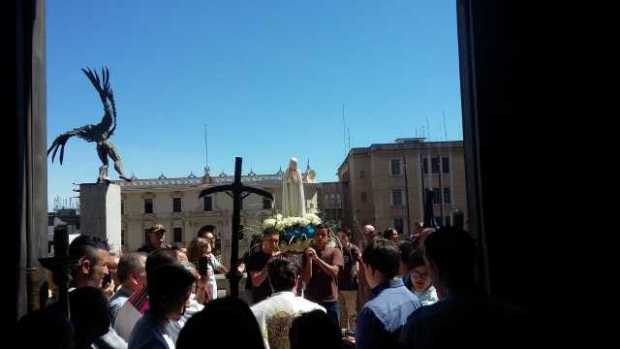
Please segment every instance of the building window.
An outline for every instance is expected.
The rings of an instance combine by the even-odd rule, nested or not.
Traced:
[[[441,204],[441,189],[439,188],[433,188],[433,195],[432,193],[433,199],[433,203],[436,204]]]
[[[446,216],[444,221],[446,226],[451,226],[451,218],[450,216]]]
[[[149,214],[153,213],[153,200],[151,199],[145,199],[144,202],[144,207],[145,213]]]
[[[262,203],[263,201],[263,209],[268,210],[272,208],[272,200],[267,198],[263,198]]]
[[[174,242],[177,243],[181,243],[183,240],[182,232],[182,228],[178,227],[174,227],[176,228],[173,228]]]
[[[364,170],[360,170],[359,174],[359,178],[361,179],[365,178],[365,172]]]
[[[446,174],[450,172],[450,162],[448,157],[442,157],[442,172]]]
[[[401,163],[400,159],[395,159],[391,160],[391,174],[394,176],[400,176],[401,174]]]
[[[362,192],[361,195],[361,200],[362,202],[366,202],[367,200],[367,194],[366,192]]]
[[[124,213],[124,208],[125,204],[124,200],[121,200],[121,215],[125,214]]]
[[[123,228],[121,231],[121,247],[124,247],[126,244],[125,231]]]
[[[450,188],[443,188],[444,199],[444,203],[449,204],[451,204],[451,193]]]
[[[432,174],[433,173],[440,173],[440,159],[439,157],[435,157],[431,159]]]
[[[173,212],[181,212],[182,210],[182,202],[181,198],[173,198]]]
[[[149,239],[148,234],[149,236],[149,229],[144,229],[144,242],[147,243],[148,243]]]
[[[442,217],[441,216],[437,216],[436,218],[435,216],[435,221],[439,226],[443,226],[443,225]]]
[[[392,190],[392,205],[398,207],[402,206],[403,204],[403,199],[402,190],[398,189],[394,190]]]
[[[203,198],[204,202],[204,211],[212,211],[213,209],[213,201],[211,196],[207,196]]]
[[[399,218],[401,217],[397,218],[394,218],[393,221],[393,225],[394,229],[396,229],[399,234],[402,234],[404,229],[403,218]]]
[[[423,172],[424,174],[428,174],[428,158],[424,158],[423,161]]]

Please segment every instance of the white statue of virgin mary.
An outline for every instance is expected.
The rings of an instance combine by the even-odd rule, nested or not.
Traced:
[[[290,159],[288,168],[284,173],[282,179],[283,188],[282,193],[282,213],[283,217],[304,217],[306,213],[304,192],[303,185],[303,180],[297,166],[297,159],[294,157]]]

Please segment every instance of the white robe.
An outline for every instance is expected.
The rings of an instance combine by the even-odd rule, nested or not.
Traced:
[[[294,175],[287,169],[282,178],[283,187],[282,194],[282,213],[283,217],[304,217],[306,213],[305,200],[303,185],[303,180],[298,170]]]

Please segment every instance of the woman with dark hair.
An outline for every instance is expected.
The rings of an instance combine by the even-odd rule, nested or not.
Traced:
[[[175,338],[174,323],[182,317],[191,294],[192,287],[196,279],[191,272],[179,263],[165,264],[157,268],[150,273],[147,260],[147,272],[148,282],[147,289],[149,300],[150,308],[136,324],[129,339],[129,349],[153,348],[158,349],[174,349]]]
[[[221,298],[208,303],[202,311],[191,318],[182,329],[176,344],[176,349],[190,349],[207,347],[224,348],[264,349],[264,342],[255,317],[246,303],[236,298]]]

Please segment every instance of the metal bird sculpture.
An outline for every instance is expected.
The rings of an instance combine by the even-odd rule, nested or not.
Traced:
[[[114,162],[114,167],[120,178],[127,181],[132,181],[124,173],[120,154],[116,148],[109,140],[116,128],[117,124],[117,115],[113,92],[110,85],[110,81],[109,68],[103,67],[101,73],[101,79],[96,71],[86,68],[82,70],[99,94],[104,110],[104,114],[101,120],[98,124],[89,124],[64,133],[58,136],[54,141],[48,151],[48,156],[53,150],[52,157],[52,163],[54,160],[57,152],[60,148],[59,161],[62,166],[64,155],[64,151],[66,143],[71,137],[76,136],[88,142],[95,142],[98,155],[103,165],[99,168],[99,174],[97,182],[109,182],[108,172],[109,156]]]

